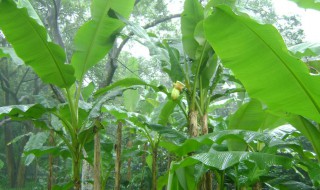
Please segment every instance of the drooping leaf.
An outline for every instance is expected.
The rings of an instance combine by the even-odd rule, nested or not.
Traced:
[[[16,53],[26,64],[31,66],[40,78],[46,83],[54,84],[60,87],[65,88],[70,86],[74,83],[75,79],[73,75],[74,71],[71,65],[64,64],[66,56],[62,48],[54,43],[47,41],[47,34],[44,27],[39,25],[34,19],[30,18],[25,8],[19,9],[13,0],[2,0],[0,3],[0,28],[3,32],[6,38],[12,45]]]
[[[251,152],[233,151],[229,151],[223,152],[219,151],[213,151],[213,152],[197,154],[193,156],[187,158],[180,162],[180,165],[177,165],[176,168],[189,166],[200,162],[206,165],[214,168],[220,170],[224,170],[239,163],[239,162],[247,160],[251,160],[255,162],[260,168],[265,168],[276,165],[280,165],[289,168],[293,162],[290,158],[273,154],[262,153],[258,152]]]
[[[283,183],[282,183],[278,185],[276,185],[276,187],[282,190],[300,189],[307,190],[314,190],[314,187],[308,185],[301,182],[295,181],[288,181]]]
[[[320,44],[318,43],[305,42],[303,43],[302,43],[289,47],[289,49],[295,56],[299,58],[307,56],[319,56],[320,54]]]
[[[161,136],[173,142],[178,143],[183,143],[187,138],[180,132],[179,132],[176,130],[166,126],[155,124],[147,124],[148,128],[149,128],[154,131],[158,132]]]
[[[13,119],[19,120],[26,119],[37,119],[41,117],[42,115],[48,111],[49,110],[45,108],[41,105],[37,104],[31,104],[27,105],[15,105],[0,107],[0,119],[4,117],[5,116],[7,116]]]
[[[158,91],[158,88],[156,86],[149,84],[142,80],[137,78],[125,78],[125,79],[117,81],[108,86],[104,88],[99,89],[94,95],[96,97],[101,96],[101,95],[106,93],[111,90],[120,87],[125,88],[135,86],[149,86],[155,90]]]
[[[311,9],[320,10],[320,4],[319,0],[290,0],[290,1],[294,2],[299,6],[302,8]]]
[[[251,97],[258,99],[268,105],[272,110],[289,112],[301,115],[314,120],[320,123],[320,90],[316,87],[320,86],[320,80],[319,76],[310,76],[305,64],[290,55],[286,49],[285,44],[277,30],[270,25],[261,25],[246,16],[239,16],[232,12],[230,8],[224,6],[220,6],[215,9],[213,14],[205,20],[205,32],[207,39],[222,60],[223,64],[232,70],[237,78],[242,82]]]
[[[186,0],[184,6],[184,10],[181,17],[181,24],[182,40],[184,49],[186,53],[190,58],[195,59],[196,57],[196,52],[199,45],[194,36],[194,33],[197,25],[204,17],[203,8],[199,1],[197,0]]]
[[[39,25],[44,26],[44,25],[39,16],[31,4],[29,0],[18,0],[17,4],[18,6],[18,8],[26,8],[28,12],[28,15],[35,20],[36,20],[36,21]]]
[[[20,59],[15,52],[13,48],[0,47],[0,58],[5,57],[10,57],[15,64],[20,65],[24,64],[23,60]]]
[[[103,59],[112,47],[117,34],[124,26],[124,23],[116,18],[114,18],[114,12],[115,12],[126,18],[128,18],[132,10],[134,4],[134,0],[93,0],[91,7],[91,13],[92,19],[84,24],[79,30],[76,35],[74,42],[75,48],[75,52],[72,58],[72,64],[75,69],[75,75],[77,79],[81,81],[85,75],[86,71]]]
[[[118,120],[123,120],[127,118],[128,118],[128,112],[126,112],[126,111],[114,106],[105,105],[104,104],[103,109],[102,111],[106,112],[106,111],[111,114]]]
[[[40,132],[36,134],[31,136],[26,144],[24,148],[24,151],[28,152],[28,151],[39,148],[40,147],[46,142],[49,135],[49,133],[47,132]],[[33,161],[34,157],[34,155],[29,155],[26,157],[32,158],[30,159],[26,158],[26,165],[28,165]]]
[[[320,159],[320,140],[319,135],[320,137],[320,132],[318,128],[311,123],[311,122],[304,118],[300,116],[296,116],[295,115],[287,117],[288,122],[294,127],[302,133],[312,144],[315,152],[316,152],[318,159],[319,161]]]

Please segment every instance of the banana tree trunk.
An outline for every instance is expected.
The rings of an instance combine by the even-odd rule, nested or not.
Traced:
[[[122,122],[120,122],[118,123],[117,134],[117,139],[115,148],[116,150],[116,155],[115,172],[115,185],[114,189],[116,190],[120,190],[120,184],[121,176],[120,172],[121,166],[121,150],[122,132]]]
[[[131,184],[130,186],[131,176],[131,167],[132,159],[131,156],[128,160],[127,167],[127,180],[129,184],[129,185],[128,189],[132,189]],[[129,141],[127,143],[127,148],[130,149],[132,148],[132,140],[130,139],[131,137],[129,134]]]
[[[144,145],[144,152],[141,157],[141,162],[142,176],[140,184],[140,190],[144,190],[145,188],[144,181],[145,183],[144,176],[146,161],[146,152],[148,148],[148,144],[146,142]]]
[[[96,128],[98,127],[95,127],[94,145],[94,190],[101,190],[101,178],[100,174],[101,174],[100,168],[101,164],[100,165],[101,157],[100,139],[100,138],[98,130]]]
[[[203,176],[200,187],[201,190],[212,190],[213,188],[213,183],[212,181],[213,175],[211,171],[207,171]],[[202,135],[204,135],[208,134],[208,115],[209,114],[205,113],[204,114],[201,118],[201,123]]]
[[[257,181],[259,182],[256,182],[252,188],[254,190],[262,190],[262,186],[261,182]]]
[[[189,133],[191,137],[197,137],[198,135],[198,125],[197,118],[198,112],[195,110],[190,110],[189,115]]]
[[[74,190],[80,190],[81,188],[81,150],[79,148],[79,144],[80,143],[76,142],[73,144],[74,150],[75,148],[74,156],[72,161],[73,171],[73,178]]]
[[[156,144],[154,148],[153,146],[152,155],[152,190],[156,190],[157,188],[157,157],[158,149],[158,145]]]
[[[48,164],[49,166],[48,171],[49,169],[48,180],[47,189],[50,190],[52,189],[53,181],[54,180],[53,173],[53,160],[54,162],[53,155],[51,154],[49,154],[49,159],[48,157],[49,164]],[[50,146],[54,146],[54,132],[52,129],[50,132],[49,140],[49,144]]]

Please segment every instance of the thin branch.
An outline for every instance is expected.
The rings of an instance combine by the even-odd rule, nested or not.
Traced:
[[[12,118],[7,118],[0,121],[0,127],[6,123],[12,120],[10,119]]]
[[[119,63],[124,67],[131,73],[139,78],[141,77],[135,73],[130,69],[123,63],[118,59],[117,60],[118,64]]]
[[[22,84],[30,69],[30,67],[28,67],[22,78],[19,83],[16,89],[15,94],[17,95],[21,86],[21,84]]]
[[[148,29],[153,27],[157,25],[172,19],[174,18],[178,18],[181,17],[181,14],[172,14],[174,15],[170,15],[156,20],[152,22],[147,24],[144,26],[143,27],[144,29]]]
[[[66,102],[64,98],[61,94],[59,90],[54,86],[51,84],[50,83],[50,87],[57,98],[60,103],[62,103]]]
[[[221,97],[234,93],[240,92],[244,92],[247,91],[243,88],[238,88],[234,89],[230,89],[225,92],[226,93],[221,94],[217,94],[213,95],[210,99],[210,102],[215,100]]]

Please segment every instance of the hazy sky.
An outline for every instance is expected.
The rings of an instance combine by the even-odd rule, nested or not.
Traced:
[[[288,0],[272,0],[275,8],[276,12],[281,15],[281,14],[290,15],[295,14],[299,14],[301,17],[302,26],[305,31],[306,39],[305,38],[306,41],[319,42],[320,44],[320,11],[317,11],[309,9],[306,10],[298,7],[296,4]],[[183,10],[182,9],[183,4],[184,0],[175,0],[174,3],[168,3],[169,8],[168,6],[170,12],[174,13],[178,13]]]
[[[305,32],[306,38],[305,40],[308,41],[316,42],[320,43],[320,11],[316,11],[311,9],[304,9],[300,8],[294,3],[287,0],[273,0],[274,5],[275,9],[278,14],[283,14],[287,15],[294,14],[299,14],[301,17],[302,26]]]

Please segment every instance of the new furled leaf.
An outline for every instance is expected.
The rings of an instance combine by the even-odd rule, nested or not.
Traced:
[[[62,48],[54,43],[47,41],[47,34],[44,27],[39,25],[34,19],[30,18],[25,8],[18,8],[14,1],[10,0],[2,0],[0,3],[0,28],[3,32],[7,41],[11,43],[17,55],[28,65],[30,65],[37,74],[43,81],[43,82],[53,84],[63,88],[69,87],[74,83],[75,79],[73,75],[74,71],[71,65],[64,64],[66,57]]]
[[[222,60],[223,64],[234,72],[235,76],[240,79],[251,97],[260,100],[269,106],[272,110],[289,112],[304,116],[320,123],[320,88],[320,80],[319,76],[311,76],[305,64],[290,55],[287,50],[285,44],[277,30],[270,25],[261,25],[246,16],[240,16],[233,13],[231,9],[225,6],[220,6],[215,9],[212,15],[205,20],[205,32],[207,39]]]
[[[182,40],[184,49],[186,53],[190,58],[195,59],[196,57],[196,52],[199,45],[194,36],[194,33],[196,29],[197,23],[204,19],[203,7],[198,0],[186,0],[184,6],[184,10],[181,17],[181,24]]]

